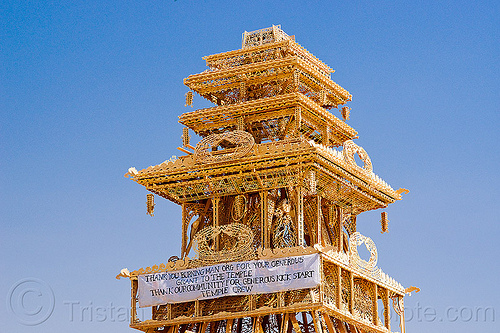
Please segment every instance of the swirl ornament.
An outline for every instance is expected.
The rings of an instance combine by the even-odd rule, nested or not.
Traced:
[[[199,260],[202,264],[207,265],[230,261],[241,261],[250,260],[255,258],[255,251],[253,248],[253,243],[254,235],[251,229],[246,225],[239,223],[233,223],[216,227],[210,226],[205,227],[195,235],[194,239],[198,245],[197,249]],[[226,244],[234,244],[230,247],[225,247],[218,251],[214,251],[213,246],[218,237],[223,235],[235,238],[235,242],[223,242]]]
[[[375,272],[377,267],[376,266],[378,258],[377,250],[375,245],[373,241],[368,237],[362,235],[358,232],[354,232],[351,236],[349,240],[350,260],[351,267],[355,267],[370,273]],[[367,261],[361,258],[357,250],[357,247],[364,243],[367,249],[371,255],[369,261]]]
[[[359,158],[364,162],[364,166],[361,168],[368,172],[373,172],[373,168],[371,160],[366,152],[363,148],[359,146],[351,140],[348,140],[343,143],[343,149],[342,153],[345,161],[352,165],[359,167],[356,162],[354,158],[354,154],[358,154]]]
[[[224,162],[240,158],[247,155],[253,147],[255,143],[253,136],[247,132],[239,130],[218,134],[212,134],[204,138],[196,145],[194,153],[197,161],[204,164]],[[218,153],[213,152],[212,149],[220,145],[224,140],[237,147],[226,149],[228,152],[222,151]]]

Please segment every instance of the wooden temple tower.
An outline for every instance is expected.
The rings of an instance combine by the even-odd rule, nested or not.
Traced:
[[[182,206],[182,244],[179,256],[173,256],[164,263],[130,272],[126,268],[117,276],[131,279],[131,327],[146,332],[185,333],[327,333],[391,332],[390,309],[399,316],[399,331],[405,332],[403,298],[407,290],[377,267],[377,252],[373,241],[356,231],[356,216],[362,212],[383,208],[400,199],[405,189],[394,190],[373,172],[371,161],[365,150],[356,144],[357,132],[345,122],[349,119],[349,108],[343,105],[352,99],[350,93],[330,79],[333,70],[300,45],[277,26],[244,33],[241,49],[203,57],[209,69],[189,76],[183,82],[191,89],[186,95],[186,104],[192,106],[193,91],[216,105],[182,114],[178,121],[184,125],[181,150],[186,154],[139,171],[131,167],[126,175],[152,193],[148,195],[148,214],[153,214],[155,194]],[[316,274],[315,283],[310,275],[302,275],[304,284],[290,288],[283,276],[292,278],[293,267],[279,278],[283,282],[269,286],[264,284],[277,278],[271,269],[259,276],[253,271],[220,276],[230,288],[217,289],[219,285],[199,284],[204,279],[200,275],[214,269],[233,270],[236,263],[266,263],[271,267],[300,262],[295,259],[313,256],[320,264],[309,274]],[[141,303],[141,283],[171,283],[171,287],[151,287],[143,291],[148,298],[168,294],[172,299]],[[151,308],[151,319],[138,320],[138,306]],[[367,262],[358,255],[357,247],[364,244],[372,255]],[[265,292],[252,292],[248,284],[262,283],[255,288],[270,288]],[[202,138],[195,146],[190,144],[190,131]],[[181,293],[201,289],[201,294],[191,298]],[[387,216],[384,211],[381,219],[383,232],[387,230]],[[363,166],[356,164],[355,154],[361,158]],[[331,113],[336,109],[340,112],[340,118]]]

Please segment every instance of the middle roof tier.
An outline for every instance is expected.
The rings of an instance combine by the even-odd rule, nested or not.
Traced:
[[[179,118],[180,123],[190,128],[197,134],[203,137],[215,133],[221,133],[235,130],[240,126],[253,135],[257,143],[278,140],[300,136],[327,146],[338,146],[347,140],[357,139],[357,133],[354,129],[325,109],[301,93],[289,93],[283,95],[233,104],[201,109],[182,114]]]

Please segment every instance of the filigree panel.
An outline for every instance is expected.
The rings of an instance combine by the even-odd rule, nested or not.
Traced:
[[[354,279],[354,304],[353,308],[355,312],[355,315],[359,316],[362,319],[367,321],[372,322],[372,317],[373,313],[372,310],[373,302],[372,297],[373,289],[372,291],[373,286],[368,282],[364,280],[358,279]]]
[[[342,269],[341,278],[342,291],[341,295],[342,299],[341,300],[341,309],[344,310],[348,311],[349,309],[350,295],[351,295],[350,286],[350,276],[348,272]]]
[[[336,280],[337,268],[333,265],[323,262],[324,280],[323,284],[324,290],[324,301],[329,304],[336,306],[337,290],[338,284]]]

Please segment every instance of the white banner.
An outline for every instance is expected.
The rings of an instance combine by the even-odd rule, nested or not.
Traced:
[[[282,258],[218,264],[210,266],[184,270],[142,275],[138,276],[138,293],[139,307],[145,307],[169,303],[175,303],[229,296],[267,293],[316,287],[320,283],[319,264],[319,254],[306,255]]]

